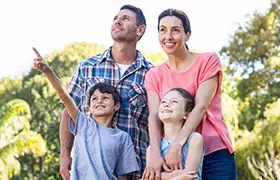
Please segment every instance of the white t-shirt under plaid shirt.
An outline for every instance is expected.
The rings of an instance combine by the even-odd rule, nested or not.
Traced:
[[[120,95],[121,108],[119,110],[114,116],[113,125],[126,132],[129,134],[133,142],[139,166],[142,174],[145,167],[146,161],[146,149],[149,143],[148,140],[148,117],[147,96],[146,91],[144,88],[144,83],[145,75],[152,66],[153,65],[143,57],[139,51],[137,51],[137,58],[127,69],[121,77],[120,69],[111,56],[111,47],[101,54],[85,59],[79,64],[74,73],[68,87],[68,91],[81,111],[87,115],[89,115],[88,99],[88,92],[93,85],[99,82],[107,83],[113,85],[117,90]],[[141,176],[140,172],[137,177]]]

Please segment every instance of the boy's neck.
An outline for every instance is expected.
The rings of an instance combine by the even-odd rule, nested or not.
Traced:
[[[176,137],[179,133],[181,131],[182,127],[183,124],[179,123],[173,124],[175,123],[164,123],[164,135],[165,139],[170,141],[174,141]]]
[[[105,117],[101,116],[99,117],[94,117],[94,120],[99,124],[105,127],[111,127],[112,120],[112,116],[108,117],[108,116]]]

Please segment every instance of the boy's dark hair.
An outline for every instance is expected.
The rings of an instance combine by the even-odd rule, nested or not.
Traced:
[[[141,9],[132,5],[123,5],[120,9],[120,10],[127,9],[134,12],[135,14],[136,12],[136,24],[137,26],[141,25],[145,25],[146,27],[146,20],[144,15]],[[138,40],[139,41],[144,34],[145,32],[145,30],[143,34],[142,34]]]
[[[104,83],[98,83],[91,87],[91,88],[88,94],[89,94],[89,100],[88,104],[90,105],[90,98],[95,91],[98,90],[102,93],[105,93],[112,94],[115,105],[116,104],[120,102],[120,98],[118,93],[116,89],[112,85]]]
[[[195,100],[194,99],[194,98],[189,92],[182,88],[173,88],[169,91],[167,92],[175,91],[177,92],[184,98],[185,102],[185,112],[191,112],[194,107]]]
[[[158,29],[159,31],[160,20],[165,17],[168,16],[174,16],[180,19],[184,28],[184,32],[186,33],[190,32],[191,34],[191,28],[189,19],[187,15],[182,11],[178,9],[174,9],[172,8],[170,9],[164,10],[158,17]],[[187,49],[188,51],[189,49],[187,45],[186,43],[185,45]]]

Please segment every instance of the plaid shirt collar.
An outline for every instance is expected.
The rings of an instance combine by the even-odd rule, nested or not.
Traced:
[[[148,62],[141,53],[137,50],[136,49],[137,56],[136,60],[132,63],[135,67],[139,67],[139,68],[143,66],[143,67],[148,69],[151,68],[151,63]],[[100,55],[100,59],[96,60],[99,61],[96,63],[101,63],[101,62],[106,60],[109,61],[114,62],[116,61],[112,58],[111,54],[112,46],[107,49]]]

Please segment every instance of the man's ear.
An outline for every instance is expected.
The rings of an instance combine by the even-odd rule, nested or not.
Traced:
[[[121,103],[117,103],[115,106],[114,110],[115,112],[119,110],[121,105],[119,104]]]
[[[139,25],[137,28],[137,35],[140,37],[143,35],[146,29],[146,26],[144,25]]]

